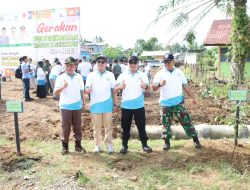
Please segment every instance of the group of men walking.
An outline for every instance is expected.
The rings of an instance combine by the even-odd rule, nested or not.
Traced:
[[[128,142],[130,138],[130,131],[133,118],[137,127],[143,151],[149,153],[153,151],[147,144],[148,139],[145,128],[146,122],[144,103],[144,92],[149,92],[152,87],[155,91],[160,89],[160,98],[159,102],[161,107],[161,115],[163,127],[162,137],[164,144],[162,149],[166,150],[170,149],[171,128],[171,124],[174,114],[182,125],[188,137],[193,138],[195,148],[201,148],[195,128],[191,123],[191,119],[184,105],[183,89],[192,99],[195,104],[196,100],[192,94],[187,84],[187,80],[182,71],[174,67],[175,62],[172,54],[166,54],[163,60],[164,66],[154,77],[152,86],[150,85],[149,77],[138,69],[139,60],[137,56],[131,56],[128,61],[127,70],[116,76],[105,69],[107,65],[107,58],[104,56],[97,57],[96,61],[97,69],[86,76],[76,73],[75,58],[69,57],[65,62],[65,73],[58,76],[55,83],[54,95],[60,95],[59,105],[61,112],[62,127],[61,138],[63,148],[61,153],[66,155],[69,151],[68,145],[71,126],[73,126],[74,137],[75,141],[75,150],[79,152],[86,152],[81,143],[82,138],[81,125],[81,111],[84,105],[89,109],[93,125],[95,144],[94,153],[100,153],[102,144],[102,137],[101,128],[104,127],[105,131],[104,143],[109,154],[113,153],[112,140],[112,112],[118,110],[117,93],[122,91],[121,104],[121,117],[122,139],[121,154],[126,154],[128,150]],[[84,94],[90,94],[90,99],[89,107],[86,105]]]

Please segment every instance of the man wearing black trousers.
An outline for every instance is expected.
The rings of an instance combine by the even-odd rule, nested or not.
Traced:
[[[121,104],[122,112],[121,122],[122,132],[122,147],[120,151],[121,154],[126,154],[128,149],[128,141],[130,137],[130,133],[131,123],[134,115],[135,123],[137,127],[139,133],[139,137],[142,144],[142,150],[148,153],[152,152],[152,150],[147,144],[148,138],[145,129],[146,122],[144,104],[144,98],[143,91],[150,91],[149,82],[147,76],[142,72],[138,70],[138,57],[132,55],[129,60],[129,69],[123,73],[118,77],[117,82],[116,89],[117,91],[122,90],[122,100]]]

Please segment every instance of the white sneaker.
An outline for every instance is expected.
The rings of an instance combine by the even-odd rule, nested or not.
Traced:
[[[96,153],[100,153],[101,149],[99,148],[101,147],[95,146],[95,148],[93,152]]]
[[[112,144],[108,144],[107,147],[107,152],[108,154],[112,154],[113,152]]]

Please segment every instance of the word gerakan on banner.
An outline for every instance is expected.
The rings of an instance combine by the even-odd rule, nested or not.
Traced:
[[[32,61],[35,62],[41,60],[44,58],[53,61],[54,58],[58,58],[63,62],[68,56],[72,56],[78,58],[80,54],[80,7],[73,7],[75,8],[53,9],[34,11],[30,11],[13,14],[8,14],[0,15],[0,40],[1,64],[2,68],[6,68],[17,67],[19,62],[18,59],[22,56],[26,55],[34,60]]]

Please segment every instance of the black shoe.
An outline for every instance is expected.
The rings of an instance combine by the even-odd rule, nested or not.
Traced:
[[[55,100],[59,100],[59,97],[53,96],[52,99]]]
[[[68,143],[62,142],[63,150],[62,148],[61,154],[64,155],[68,154],[69,152],[68,147]]]
[[[25,99],[25,102],[29,102],[34,100],[31,98],[27,99]]]
[[[193,137],[193,139],[194,145],[196,149],[200,149],[201,147],[201,145],[197,136]]]
[[[86,153],[86,151],[81,145],[81,141],[75,141],[75,151],[78,152]]]
[[[165,143],[163,147],[163,150],[166,151],[170,149],[170,141],[169,140],[165,140]]]
[[[121,151],[120,149],[120,154],[124,154],[122,155],[127,154],[128,150],[128,147],[122,146]]]
[[[151,148],[148,146],[143,146],[142,148],[144,152],[149,153],[153,152],[152,151],[152,148]]]

